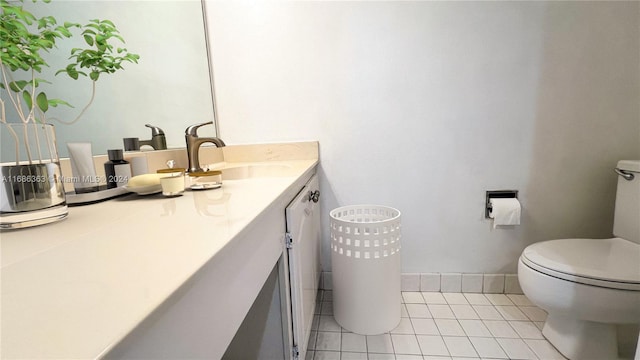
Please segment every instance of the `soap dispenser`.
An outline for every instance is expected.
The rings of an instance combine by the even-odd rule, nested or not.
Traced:
[[[126,185],[131,177],[131,168],[129,162],[123,159],[123,150],[119,149],[114,149],[112,150],[108,150],[108,161],[104,164],[106,180],[107,180],[107,189],[119,187]]]

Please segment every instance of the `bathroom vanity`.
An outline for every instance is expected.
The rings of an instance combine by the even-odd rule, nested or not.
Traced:
[[[230,169],[221,189],[202,191],[187,191],[180,197],[166,198],[159,194],[150,196],[131,195],[92,205],[71,208],[68,219],[58,223],[1,234],[1,358],[202,358],[215,359],[222,358],[255,302],[271,285],[273,297],[279,299],[280,311],[265,314],[273,320],[273,314],[280,314],[284,358],[294,357],[289,346],[301,340],[294,340],[295,324],[291,322],[289,308],[302,309],[296,319],[304,334],[309,306],[314,302],[319,269],[317,262],[319,242],[290,259],[285,234],[289,231],[285,211],[295,198],[304,213],[317,228],[318,207],[308,195],[318,189],[313,183],[318,159],[317,142],[224,148],[222,168]],[[290,291],[289,262],[299,274],[293,277],[297,287]],[[317,261],[309,269],[305,261],[295,260],[298,255]]]

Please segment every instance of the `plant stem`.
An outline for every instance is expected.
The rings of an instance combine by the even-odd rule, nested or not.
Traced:
[[[16,165],[20,164],[19,163],[19,138],[12,126],[12,124],[7,124],[5,121],[5,127],[9,130],[11,134],[14,139],[15,154],[16,160]]]
[[[90,99],[86,106],[85,106],[75,119],[71,121],[66,121],[56,118],[51,118],[49,119],[55,120],[61,123],[69,125],[76,123],[82,116],[91,105],[94,100],[96,92],[96,82],[94,79],[92,82],[92,94]]]
[[[27,124],[24,124],[23,140],[24,140],[25,149],[27,153],[28,161],[29,165],[33,164],[32,163],[32,159],[31,150],[29,144],[28,128]]]
[[[34,111],[36,107],[36,102],[35,93],[36,89],[35,78],[35,70],[33,69],[31,70],[32,86],[31,98],[32,104],[29,113],[29,114],[25,122],[26,123],[27,123],[31,120],[33,120],[35,124],[35,113]]]
[[[10,91],[9,86],[9,81],[7,78],[7,73],[5,67],[0,63],[0,68],[2,72],[3,80],[3,81],[5,85],[5,90],[8,94],[9,98],[16,109],[19,116],[23,123],[26,123],[27,119],[25,119],[20,102],[19,100],[13,98]],[[5,114],[3,114],[3,122],[7,123],[6,122]]]

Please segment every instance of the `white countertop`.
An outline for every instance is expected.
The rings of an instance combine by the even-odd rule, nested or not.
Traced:
[[[47,358],[84,359],[97,358],[123,338],[207,262],[212,260],[221,249],[244,231],[264,211],[288,190],[299,185],[300,179],[314,171],[317,160],[291,160],[281,162],[291,169],[278,177],[260,177],[241,180],[225,180],[222,188],[203,191],[186,191],[181,197],[167,198],[160,194],[145,196],[133,194],[96,204],[69,208],[69,218],[57,223],[15,231],[2,232],[0,236],[1,282],[1,358]]]

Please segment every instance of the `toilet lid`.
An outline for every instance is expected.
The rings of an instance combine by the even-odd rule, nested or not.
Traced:
[[[530,245],[523,251],[522,259],[525,264],[540,272],[567,280],[585,284],[617,289],[640,290],[640,245],[621,238],[613,238],[609,239],[566,239],[545,241]]]

